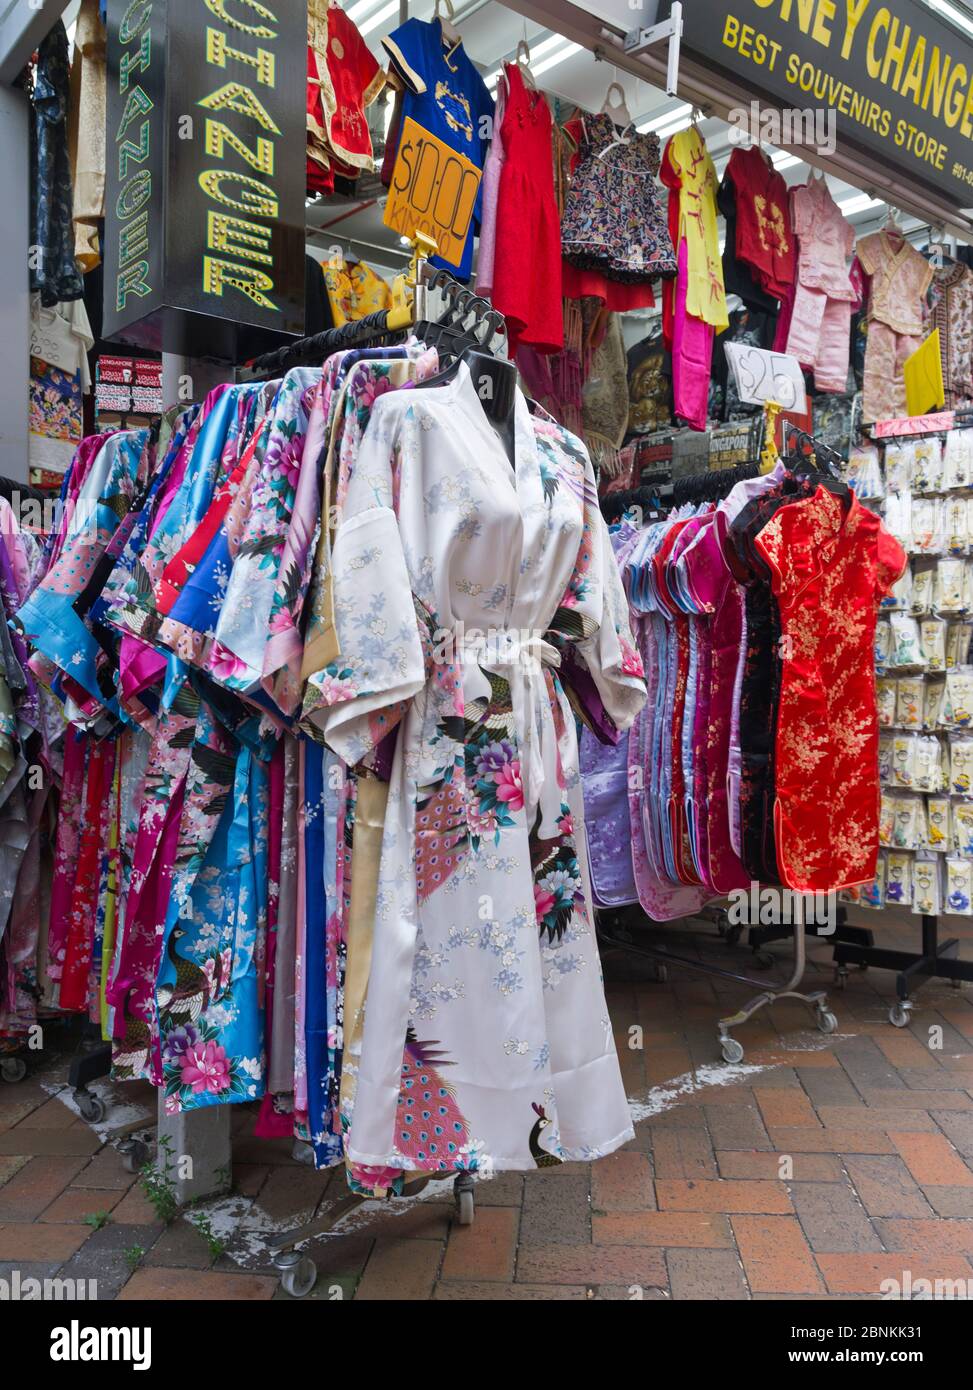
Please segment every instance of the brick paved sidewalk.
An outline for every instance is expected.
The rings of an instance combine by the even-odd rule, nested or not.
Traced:
[[[572,1164],[477,1184],[475,1224],[455,1225],[448,1189],[415,1201],[363,1207],[333,1236],[310,1247],[321,1274],[311,1298],[409,1299],[876,1298],[883,1279],[973,1279],[973,993],[934,982],[924,987],[910,1029],[896,1031],[886,1020],[894,979],[888,972],[852,972],[846,991],[830,993],[840,1029],[832,1039],[814,1032],[803,1005],[785,1001],[736,1032],[748,1051],[739,1068],[720,1063],[714,1021],[747,996],[741,987],[678,973],[661,985],[627,957],[612,954],[604,961],[609,1000],[628,1092],[638,1119],[634,1143],[598,1165]],[[222,1253],[181,1218],[165,1228],[117,1153],[53,1093],[66,1079],[67,1057],[48,1057],[19,1085],[0,1084],[0,1276],[97,1278],[100,1298],[283,1298],[267,1254],[267,1235],[308,1219],[345,1189],[341,1174],[319,1174],[293,1162],[289,1143],[252,1138],[253,1108],[235,1111],[233,1195],[203,1206],[211,1230],[226,1241]],[[749,970],[749,955],[717,942],[711,930],[689,938],[711,960]],[[915,949],[918,923],[868,919],[886,943]],[[812,987],[831,986],[830,947],[814,944],[809,976]],[[153,1104],[151,1087],[124,1087],[124,1094]],[[962,952],[973,956],[973,932],[967,933]]]

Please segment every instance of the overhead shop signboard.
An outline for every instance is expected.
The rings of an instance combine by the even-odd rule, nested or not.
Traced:
[[[917,0],[687,0],[683,4],[683,52],[723,71],[753,94],[794,115],[789,144],[827,145],[829,128],[840,143],[868,152],[886,173],[903,174],[935,189],[957,208],[973,206],[973,43]]]
[[[283,335],[301,334],[304,324],[304,262],[306,6],[293,0],[109,0],[104,336],[139,347],[234,361],[238,327],[256,328]]]

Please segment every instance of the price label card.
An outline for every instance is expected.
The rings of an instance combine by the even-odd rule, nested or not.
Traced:
[[[481,175],[477,166],[408,117],[403,124],[384,214],[384,223],[400,235],[410,238],[420,231],[435,240],[438,255],[449,264],[459,265],[463,255]]]
[[[806,409],[806,394],[804,378],[799,362],[795,357],[738,343],[727,342],[723,347],[742,403],[761,405],[774,401],[788,411],[795,409],[802,412]]]

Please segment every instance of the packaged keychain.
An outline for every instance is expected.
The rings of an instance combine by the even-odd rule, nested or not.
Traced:
[[[950,790],[955,795],[965,795],[970,792],[973,775],[973,739],[958,737],[950,740],[949,750],[950,768]]]
[[[891,627],[887,618],[879,618],[876,623],[874,649],[876,673],[883,674],[888,664],[891,646]]]
[[[880,852],[876,865],[876,877],[869,883],[860,886],[860,905],[865,908],[879,909],[884,905],[886,874],[886,859],[884,854]]]
[[[880,804],[879,835],[879,845],[886,847],[891,846],[895,822],[896,799],[891,792],[882,790]]]
[[[954,853],[962,857],[973,859],[973,803],[956,800],[951,805],[952,845]]]
[[[894,584],[890,593],[881,599],[879,607],[883,610],[900,610],[907,611],[911,608],[913,584],[911,567],[907,565],[901,577]]]
[[[886,731],[879,734],[879,748],[878,752],[879,772],[879,781],[881,786],[888,786],[892,780],[892,760],[895,737],[891,732]]]
[[[885,483],[887,493],[903,494],[910,489],[915,455],[915,445],[911,441],[904,443],[890,443],[885,446]]]
[[[948,912],[960,915],[973,915],[973,862],[967,859],[946,858],[946,908]]]
[[[928,438],[915,441],[913,445],[912,491],[923,493],[936,493],[942,491],[944,478],[942,443],[937,435]]]
[[[967,498],[961,494],[946,499],[946,509],[945,546],[947,553],[952,556],[966,556],[969,548],[968,511]]]
[[[963,611],[965,604],[965,579],[966,563],[961,559],[943,558],[938,561],[935,572],[934,606],[937,611],[944,613],[954,613]]]
[[[917,565],[913,573],[909,609],[913,615],[918,616],[931,612],[933,607],[936,569],[935,565],[927,563],[921,566]]]
[[[947,432],[943,459],[944,487],[947,489],[968,487],[973,476],[973,441],[970,436],[970,431],[958,429]]]
[[[944,789],[942,761],[942,746],[939,739],[934,736],[923,735],[916,738],[914,781],[915,789],[926,793],[935,793]]]
[[[884,505],[884,519],[886,527],[906,550],[912,549],[912,529],[911,516],[912,498],[909,492],[887,494]]]
[[[910,531],[911,539],[910,549],[915,553],[941,554],[945,547],[945,534],[944,507],[941,499],[913,495],[911,503]]]
[[[856,446],[851,450],[846,472],[846,479],[849,487],[863,500],[875,500],[885,497],[885,486],[883,481],[878,448],[872,444]]]
[[[894,735],[893,750],[892,781],[895,786],[910,790],[914,788],[915,782],[916,750],[916,737],[909,734]]]
[[[894,722],[896,726],[909,730],[917,730],[921,727],[922,715],[923,680],[921,676],[899,677],[897,684],[897,696]]]
[[[945,691],[945,678],[937,678],[923,681],[922,698],[922,726],[925,731],[935,731],[941,727],[941,720]]]
[[[968,665],[971,634],[973,636],[973,625],[965,621],[958,620],[947,623],[945,650],[945,658],[947,670],[957,667],[962,667]]]
[[[940,672],[946,670],[946,655],[945,648],[946,626],[945,621],[936,617],[922,620],[920,627],[920,649],[928,672]]]
[[[897,696],[897,681],[892,678],[881,678],[876,683],[879,726],[889,728],[894,725],[896,718]]]
[[[912,881],[913,913],[927,915],[939,914],[940,910],[940,880],[939,861],[917,857],[912,866]]]
[[[949,853],[952,847],[950,821],[950,803],[947,797],[930,797],[927,802],[926,830],[925,843],[927,850],[939,853]]]
[[[919,814],[920,804],[918,798],[911,796],[894,796],[894,815],[891,842],[891,847],[895,849],[914,850],[919,847]]]
[[[973,724],[973,672],[968,668],[955,668],[947,673],[946,686],[951,714],[951,727],[963,729]]]
[[[885,901],[887,905],[907,905],[911,904],[912,886],[912,872],[913,858],[911,854],[892,851],[888,854],[886,874]]]
[[[891,645],[889,664],[892,668],[910,667],[921,668],[923,663],[919,637],[919,627],[916,619],[907,613],[894,612],[890,615]]]

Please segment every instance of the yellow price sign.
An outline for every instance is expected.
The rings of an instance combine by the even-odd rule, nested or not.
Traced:
[[[411,239],[419,231],[435,240],[438,255],[448,263],[459,266],[464,251],[481,175],[477,166],[408,117],[403,124],[384,214],[384,223],[397,233]]]

